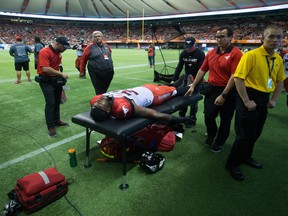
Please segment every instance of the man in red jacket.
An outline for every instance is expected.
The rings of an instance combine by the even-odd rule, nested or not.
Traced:
[[[92,37],[93,43],[86,47],[84,51],[80,65],[80,76],[84,75],[87,62],[88,62],[88,71],[93,85],[95,90],[96,95],[105,93],[108,89],[113,78],[114,74],[114,68],[111,54],[112,52],[110,46],[102,42],[103,38],[103,34],[99,31],[93,31]]]

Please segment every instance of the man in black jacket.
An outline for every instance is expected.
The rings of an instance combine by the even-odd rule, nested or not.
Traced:
[[[183,85],[185,86],[191,84],[196,76],[198,71],[200,68],[205,58],[205,54],[201,49],[197,48],[196,41],[194,37],[187,37],[185,40],[184,50],[180,53],[179,60],[177,67],[176,67],[172,81],[172,83],[179,79],[179,76],[182,70],[184,65],[185,65],[185,73],[183,77]],[[193,121],[192,120],[193,124],[189,125],[186,125],[187,128],[195,126],[197,118],[196,119],[196,115],[198,108],[198,101],[190,106],[190,117]],[[185,117],[188,107],[185,107],[179,111],[179,116],[184,117]],[[196,91],[197,93],[199,88],[198,87]],[[201,85],[199,84],[198,83],[197,87]]]

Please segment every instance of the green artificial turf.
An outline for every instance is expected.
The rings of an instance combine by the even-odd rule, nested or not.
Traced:
[[[205,128],[203,120],[203,101],[199,102],[197,133],[193,133],[188,128],[184,134],[184,138],[176,143],[173,151],[161,153],[167,158],[164,167],[160,172],[151,175],[147,174],[136,164],[127,164],[128,171],[126,179],[130,189],[122,191],[118,188],[122,180],[122,163],[106,162],[96,162],[97,157],[102,157],[99,150],[92,151],[90,155],[91,167],[87,169],[82,166],[86,162],[85,151],[85,129],[71,122],[71,116],[89,110],[89,101],[94,95],[94,90],[88,75],[85,81],[78,78],[79,74],[74,67],[75,51],[69,50],[63,53],[63,62],[64,72],[69,75],[68,85],[72,88],[67,92],[68,101],[61,106],[61,112],[62,120],[70,123],[69,127],[57,129],[58,136],[54,138],[48,137],[44,116],[44,98],[37,82],[28,83],[24,72],[22,72],[22,83],[18,85],[14,84],[16,77],[14,69],[13,58],[9,56],[8,51],[0,51],[1,70],[0,75],[0,141],[1,145],[0,158],[0,208],[8,201],[7,193],[15,186],[17,179],[26,175],[54,166],[72,182],[67,195],[68,200],[85,216],[125,216],[169,215],[220,216],[282,216],[287,215],[288,192],[287,155],[287,117],[286,94],[282,93],[276,108],[269,110],[269,115],[262,135],[258,141],[254,151],[254,157],[265,167],[261,170],[256,170],[243,165],[241,168],[246,178],[243,182],[234,181],[225,169],[225,163],[235,136],[232,122],[231,133],[223,150],[217,154],[210,152],[208,148],[204,146],[205,135]],[[115,69],[115,75],[109,90],[120,89],[137,86],[153,82],[153,69],[148,67],[147,51],[132,49],[113,49],[113,57]],[[33,215],[46,216],[79,215],[75,209],[69,204],[65,198],[61,198]],[[172,73],[178,60],[179,50],[165,50],[161,53],[157,49],[156,62],[156,71],[168,68],[167,72]],[[69,167],[68,148],[76,148],[78,166],[74,168]],[[96,141],[105,136],[98,133],[91,133],[91,144],[96,147]],[[33,56],[31,55],[30,69],[32,77],[36,75]],[[163,63],[162,54],[165,59]]]

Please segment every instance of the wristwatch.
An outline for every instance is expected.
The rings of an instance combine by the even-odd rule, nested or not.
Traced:
[[[225,100],[228,94],[226,93],[221,93],[221,95]]]

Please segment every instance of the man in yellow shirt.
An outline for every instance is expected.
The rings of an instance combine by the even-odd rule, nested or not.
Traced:
[[[250,51],[243,55],[234,74],[234,79],[238,94],[236,104],[235,126],[236,136],[231,152],[227,160],[226,168],[227,168],[233,178],[240,181],[244,180],[244,176],[238,166],[243,163],[251,167],[259,169],[263,166],[255,161],[252,157],[253,150],[255,143],[260,136],[267,116],[268,111],[267,108],[274,108],[281,92],[282,83],[285,78],[283,63],[281,56],[273,51],[280,45],[283,35],[283,30],[276,26],[269,26],[264,30],[263,39],[263,45],[255,50]],[[270,94],[272,91],[272,96],[270,100]]]

